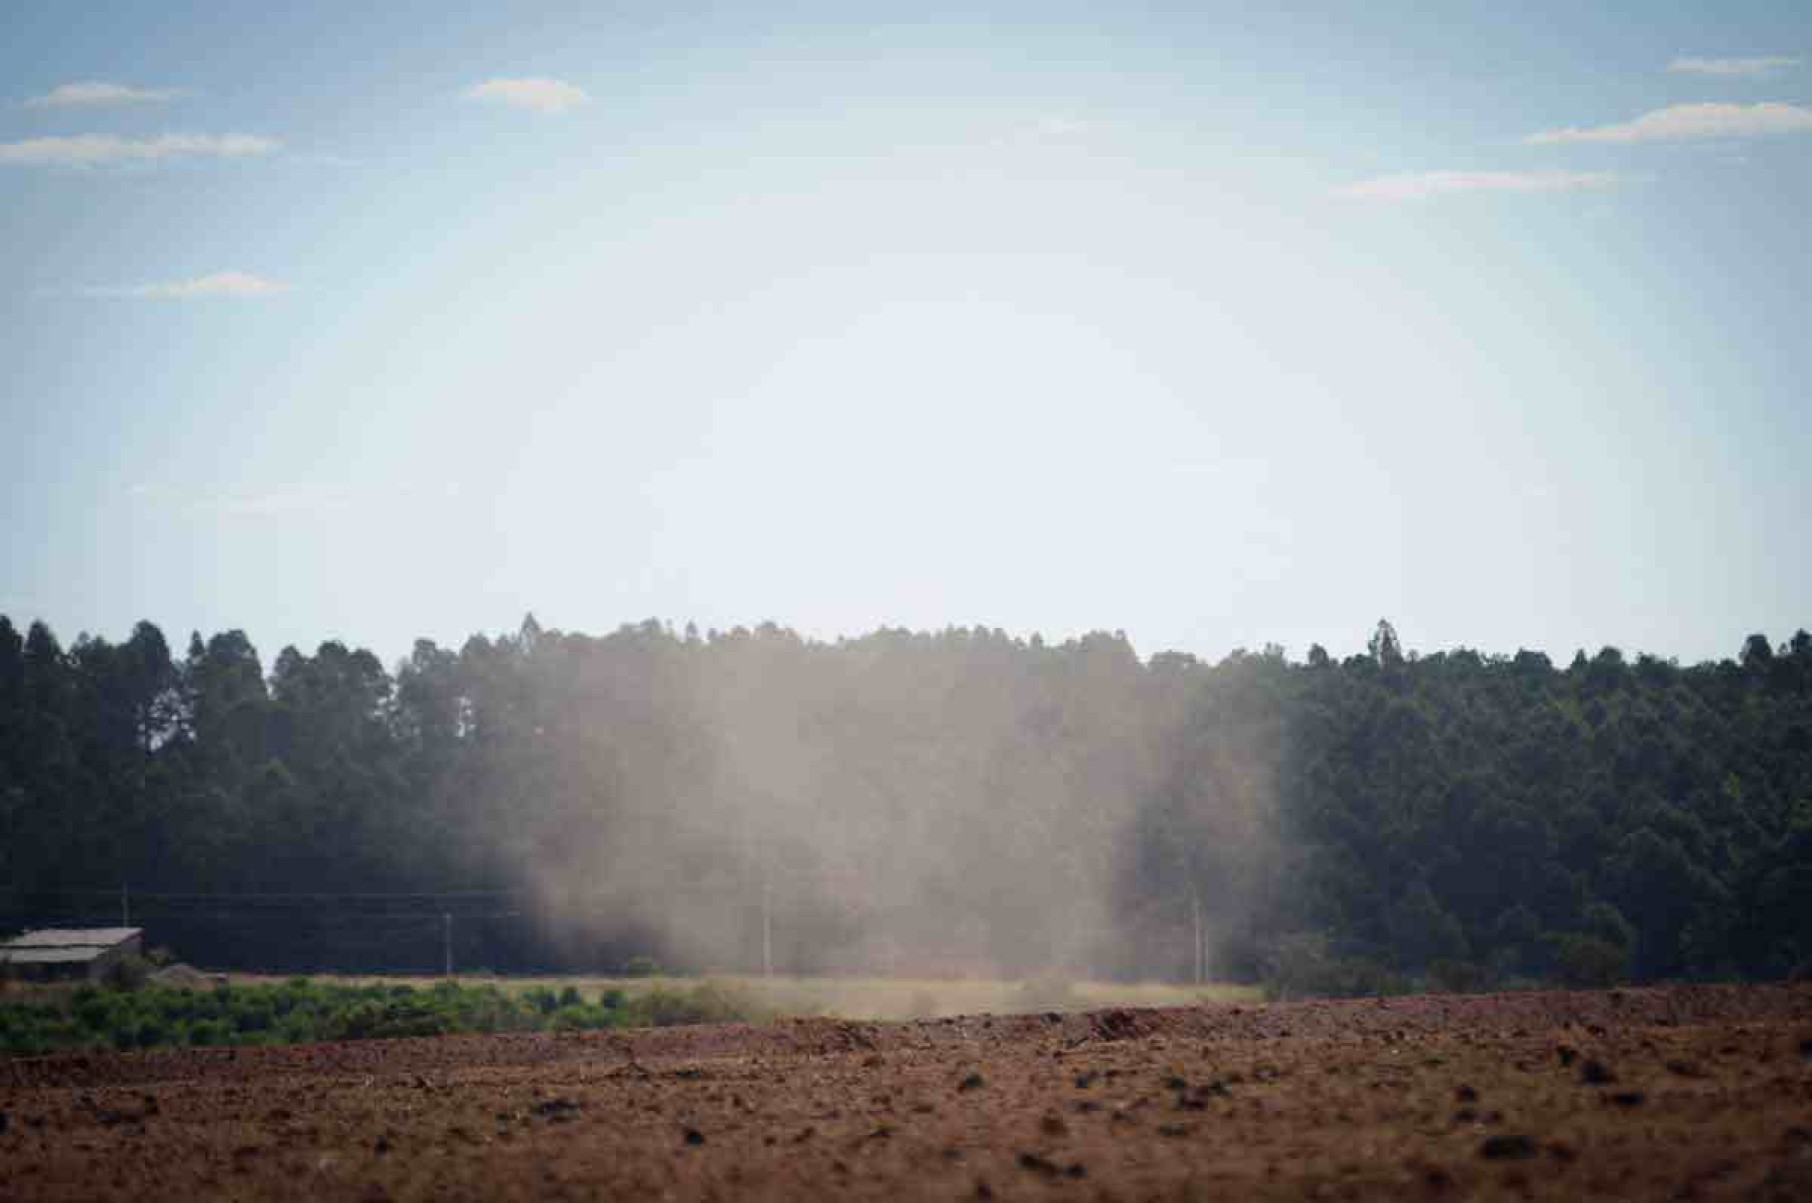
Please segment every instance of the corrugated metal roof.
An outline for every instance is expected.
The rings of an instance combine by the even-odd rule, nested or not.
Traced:
[[[84,948],[94,950],[107,949],[141,935],[142,929],[131,927],[64,929],[43,929],[27,931],[12,940],[0,942],[0,952],[17,949],[69,948]]]
[[[54,947],[16,948],[0,946],[0,964],[60,964],[83,963],[93,961],[109,950],[101,947]]]

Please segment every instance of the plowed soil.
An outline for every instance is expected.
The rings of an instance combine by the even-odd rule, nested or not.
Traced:
[[[469,1037],[278,1048],[0,1061],[0,1197],[11,1199],[266,1197],[390,1199],[1050,1197],[1076,1199],[1579,1197],[1812,1199],[1812,987],[1752,986],[1297,1003],[860,1024],[826,1020],[609,1034]]]

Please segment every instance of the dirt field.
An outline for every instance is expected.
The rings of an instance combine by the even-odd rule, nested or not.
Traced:
[[[0,1198],[299,1197],[322,1198],[1072,1198],[1463,1197],[1812,1198],[1812,988],[1777,986],[1508,995],[945,1019],[890,1025],[821,1020],[619,1034],[504,1036],[0,1062]]]

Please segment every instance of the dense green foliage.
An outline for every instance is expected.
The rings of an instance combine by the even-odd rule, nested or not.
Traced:
[[[1366,654],[1336,663],[1317,647],[1296,663],[1275,647],[1209,664],[1171,653],[1141,661],[1119,634],[1048,645],[975,629],[815,643],[773,626],[702,637],[649,622],[599,638],[524,628],[449,651],[423,640],[393,675],[371,654],[326,642],[311,656],[285,648],[268,672],[242,632],[195,638],[179,660],[149,623],[120,645],[85,636],[66,649],[38,622],[24,636],[0,618],[0,922],[24,923],[75,892],[127,882],[146,895],[514,890],[508,938],[470,955],[496,969],[552,964],[615,969],[637,952],[683,967],[757,968],[764,945],[788,972],[848,969],[1186,977],[1198,901],[1214,971],[1300,990],[1788,974],[1812,966],[1812,636],[1747,640],[1736,660],[1691,666],[1606,649],[1558,668],[1541,654],[1407,653],[1383,623]],[[203,964],[339,966],[316,913],[192,915],[170,902],[150,937]],[[426,916],[413,946],[432,969],[440,956],[438,916]]]
[[[1643,655],[1632,664],[1611,647],[1558,671],[1539,653],[1492,659],[1465,650],[1417,658],[1403,655],[1388,624],[1381,624],[1369,654],[1336,666],[1313,651],[1305,667],[1263,656],[1221,666],[1202,698],[1175,784],[1157,806],[1145,867],[1161,873],[1181,847],[1209,866],[1206,881],[1236,874],[1217,844],[1186,839],[1229,791],[1214,781],[1215,754],[1242,735],[1272,748],[1283,841],[1265,862],[1271,875],[1250,955],[1307,977],[1347,975],[1343,992],[1379,989],[1393,973],[1461,987],[1526,977],[1595,985],[1624,978],[1777,976],[1812,968],[1812,638],[1802,631],[1777,653],[1760,635],[1746,641],[1741,661],[1684,668]]]
[[[743,994],[720,985],[660,986],[631,996],[609,988],[588,1002],[574,986],[509,991],[494,985],[467,986],[448,980],[421,990],[406,984],[343,985],[296,978],[281,984],[238,985],[196,990],[149,986],[135,991],[82,985],[69,990],[40,991],[19,1000],[0,994],[0,1054],[34,1054],[77,1049],[135,1049],[270,1044],[424,1036],[451,1033],[569,1030],[682,1025],[758,1018],[758,1008]]]

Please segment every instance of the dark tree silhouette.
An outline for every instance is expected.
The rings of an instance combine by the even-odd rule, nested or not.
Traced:
[[[1559,670],[1540,652],[1407,654],[1388,620],[1377,623],[1365,654],[1337,663],[1317,644],[1298,665],[1274,645],[1212,664],[1171,652],[1140,661],[1123,634],[1096,633],[1058,645],[980,628],[814,642],[773,624],[702,634],[649,620],[599,638],[542,628],[530,615],[512,635],[472,637],[456,652],[422,640],[395,670],[338,641],[280,652],[268,671],[243,631],[192,637],[180,661],[150,622],[119,644],[84,635],[65,648],[45,623],[0,620],[0,924],[127,882],[144,893],[403,894],[455,889],[513,891],[495,963],[585,964],[629,946],[683,965],[749,968],[765,920],[787,968],[1189,976],[1199,946],[1216,974],[1271,979],[1286,989],[1373,990],[1415,985],[1784,975],[1812,970],[1812,636],[1748,636],[1735,660],[1687,666],[1606,647]],[[184,954],[204,963],[330,962],[329,918],[291,910],[272,917],[171,915]]]

